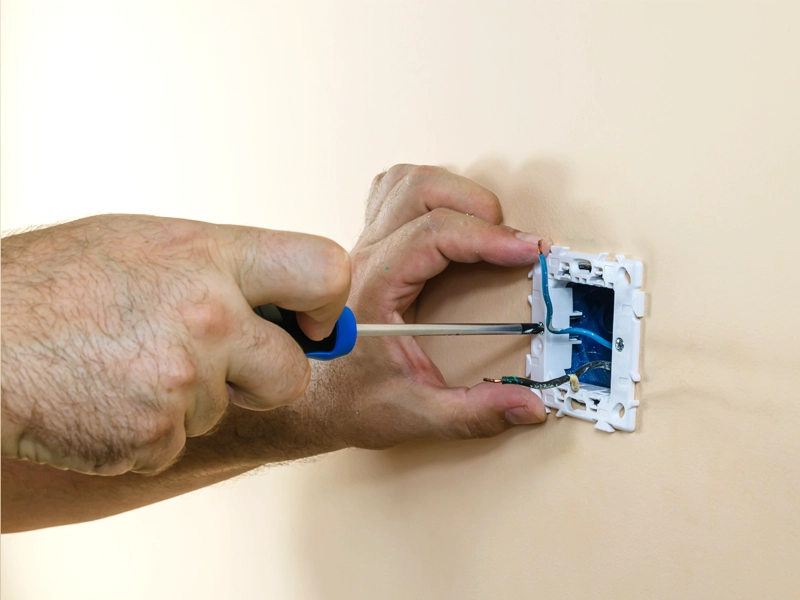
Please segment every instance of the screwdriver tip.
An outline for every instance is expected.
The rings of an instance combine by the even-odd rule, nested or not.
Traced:
[[[521,323],[522,330],[522,334],[538,334],[544,332],[544,327],[543,323],[539,322],[540,323]]]

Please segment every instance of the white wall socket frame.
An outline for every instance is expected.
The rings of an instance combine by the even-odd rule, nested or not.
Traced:
[[[549,290],[553,307],[552,326],[557,330],[568,328],[573,311],[571,283],[609,288],[614,290],[611,383],[610,388],[582,383],[578,392],[572,392],[568,383],[552,389],[531,390],[542,398],[548,411],[556,408],[558,418],[566,415],[595,423],[595,428],[608,432],[618,430],[630,432],[635,429],[637,408],[640,402],[635,397],[635,383],[640,381],[639,365],[641,330],[640,320],[644,315],[643,266],[641,261],[628,259],[623,255],[616,255],[616,260],[607,260],[608,252],[597,255],[569,251],[569,247],[553,246],[547,258]],[[565,334],[554,334],[546,330],[541,334],[534,336],[531,343],[531,351],[526,360],[526,376],[537,381],[544,381],[562,376],[572,367],[572,346],[582,342]],[[542,292],[541,265],[537,263],[528,275],[532,280],[532,294],[528,298],[532,311],[532,322],[546,322],[546,308]]]

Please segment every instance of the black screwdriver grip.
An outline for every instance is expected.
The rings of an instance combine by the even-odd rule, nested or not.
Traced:
[[[297,316],[295,311],[287,310],[271,304],[255,307],[254,312],[267,321],[276,325],[285,331],[298,343],[305,354],[317,352],[331,352],[336,345],[337,333],[336,329],[325,339],[318,341],[313,340],[306,336],[300,327],[297,321]]]

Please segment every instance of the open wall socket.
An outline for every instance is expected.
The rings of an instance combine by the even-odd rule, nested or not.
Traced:
[[[612,343],[611,350],[586,337],[552,333],[548,331],[533,337],[526,363],[526,376],[537,381],[545,381],[559,377],[588,362],[598,360],[611,361],[611,371],[599,369],[588,372],[581,377],[580,391],[572,392],[569,383],[550,389],[532,391],[541,396],[548,410],[556,408],[558,417],[567,415],[595,423],[595,428],[610,432],[618,430],[631,432],[635,429],[637,407],[640,401],[635,398],[635,384],[639,382],[640,320],[644,315],[643,267],[641,262],[617,255],[615,260],[607,260],[608,253],[594,255],[569,251],[569,247],[553,246],[547,258],[548,286],[553,307],[552,326],[557,330],[573,327],[587,328]],[[529,274],[532,279],[532,294],[528,297],[532,310],[532,322],[546,322],[546,310],[542,289],[541,266],[537,263]]]

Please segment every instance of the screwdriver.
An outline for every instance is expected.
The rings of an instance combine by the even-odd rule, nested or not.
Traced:
[[[330,336],[318,342],[307,337],[298,325],[295,312],[269,304],[256,307],[254,310],[259,316],[285,330],[299,345],[308,358],[318,360],[331,360],[349,354],[353,349],[358,337],[383,336],[436,336],[459,335],[511,335],[538,334],[544,331],[543,323],[471,324],[358,324],[350,307],[345,307]]]

